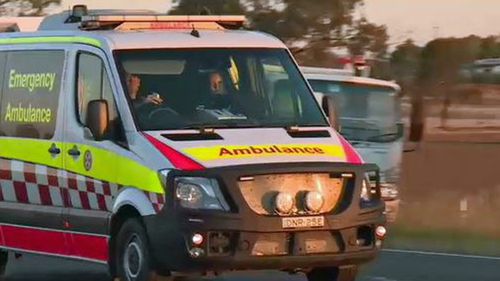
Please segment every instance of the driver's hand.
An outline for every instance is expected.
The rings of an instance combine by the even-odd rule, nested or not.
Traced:
[[[159,94],[155,93],[148,95],[145,100],[145,102],[149,104],[153,104],[158,105],[163,103],[164,102],[162,98],[161,98]]]

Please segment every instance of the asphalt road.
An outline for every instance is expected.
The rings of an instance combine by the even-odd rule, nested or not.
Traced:
[[[364,268],[358,280],[363,281],[468,281],[472,280],[479,281],[500,281],[500,258],[493,258],[477,256],[450,255],[437,253],[396,251],[386,250],[380,256],[377,261]],[[80,262],[67,262],[59,259],[47,258],[27,255],[10,263],[7,269],[7,281],[108,281],[102,267]],[[248,272],[246,273],[234,273],[217,278],[213,281],[306,281],[302,275],[289,275],[285,273],[273,272]],[[211,279],[203,279],[207,281]]]

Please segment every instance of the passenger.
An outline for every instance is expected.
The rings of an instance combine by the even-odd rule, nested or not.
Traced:
[[[226,89],[224,83],[222,74],[219,72],[212,72],[209,78],[210,84],[210,89],[212,94],[217,95],[225,95],[227,94]]]
[[[263,114],[264,110],[262,105],[263,101],[254,94],[250,93],[242,94],[244,93],[233,94],[230,89],[226,85],[223,73],[219,71],[214,71],[209,76],[209,94],[207,99],[208,101],[203,104],[205,108],[210,109],[227,110],[234,114],[242,114],[248,117],[257,117]]]
[[[231,96],[228,92],[225,86],[223,77],[222,73],[218,71],[213,71],[209,76],[209,91],[208,102],[204,105],[211,109],[227,109],[229,110],[232,106],[233,101]]]
[[[127,74],[127,85],[129,94],[135,109],[137,110],[141,108],[145,105],[159,105],[164,102],[162,98],[156,93],[152,93],[144,97],[140,95],[139,91],[141,84],[141,80],[139,76],[132,74]]]

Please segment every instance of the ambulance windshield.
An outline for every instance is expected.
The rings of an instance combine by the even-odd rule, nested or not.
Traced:
[[[305,126],[324,126],[328,125],[305,82],[286,50],[280,49],[193,49],[171,50],[163,50],[117,51],[116,56],[122,75],[123,85],[138,124],[141,130],[160,130],[202,128],[276,127]]]

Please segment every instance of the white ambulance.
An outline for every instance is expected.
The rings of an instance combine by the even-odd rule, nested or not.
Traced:
[[[241,29],[244,19],[239,16],[166,16],[139,12],[119,14],[102,11],[96,13],[78,5],[73,11],[45,18],[38,32],[3,34],[0,38],[0,270],[4,271],[9,252],[38,254],[98,263],[107,266],[112,277],[130,281],[152,280],[156,276],[174,279],[186,275],[216,273],[232,270],[267,269],[306,273],[309,280],[354,280],[357,266],[374,258],[379,251],[385,234],[384,204],[380,197],[377,166],[365,164],[349,144],[333,129],[315,101],[312,92],[284,44],[270,35]],[[270,80],[266,70],[270,66],[281,68],[286,75],[278,81]]]

